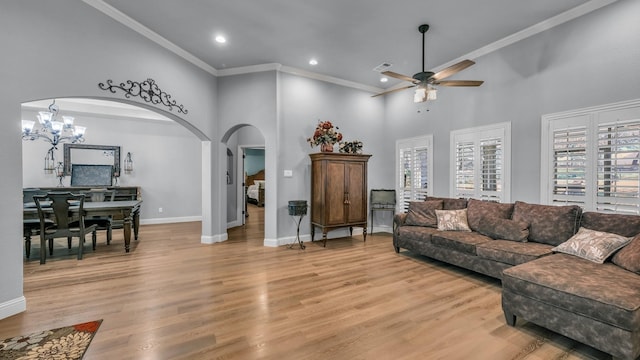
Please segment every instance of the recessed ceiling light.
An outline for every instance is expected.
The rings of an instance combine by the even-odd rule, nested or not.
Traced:
[[[215,41],[218,43],[222,44],[226,43],[227,40],[226,39],[223,35],[218,35],[215,37]]]
[[[311,59],[309,62],[309,64],[314,66],[318,64],[318,61],[315,59]]]
[[[382,77],[381,79],[380,77],[380,82],[385,83],[389,80],[388,79],[387,77]]]

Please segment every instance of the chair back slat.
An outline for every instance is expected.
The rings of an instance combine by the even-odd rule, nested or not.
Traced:
[[[53,212],[56,228],[59,230],[69,229],[69,224],[78,221],[81,229],[84,227],[84,202],[85,196],[82,194],[73,194],[70,192],[48,192],[47,195],[36,195],[34,196],[41,224],[44,224],[44,220],[47,215],[44,209],[43,201],[51,201],[50,207]],[[71,211],[71,201],[76,202],[77,200],[77,205],[73,203],[73,207],[78,206],[77,216],[73,215],[74,211]],[[41,231],[45,231],[44,230],[41,225]]]

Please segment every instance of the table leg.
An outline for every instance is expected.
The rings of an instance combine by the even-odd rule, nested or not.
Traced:
[[[128,253],[130,251],[130,247],[132,222],[132,215],[130,212],[126,212],[124,217],[123,226],[124,233],[125,251],[126,252]]]
[[[134,239],[137,240],[138,240],[138,236],[140,221],[140,217],[139,210],[136,210],[133,217],[133,221]]]

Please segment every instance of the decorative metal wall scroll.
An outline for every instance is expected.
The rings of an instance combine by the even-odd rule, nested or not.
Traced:
[[[171,110],[175,107],[180,112],[184,114],[188,113],[183,104],[177,105],[176,100],[172,100],[172,96],[161,90],[160,89],[153,79],[150,78],[144,81],[139,82],[128,80],[124,83],[120,83],[119,85],[114,85],[112,80],[107,80],[106,84],[100,83],[97,85],[103,90],[108,90],[113,93],[116,93],[116,89],[124,90],[124,95],[126,98],[135,97],[140,97],[147,102],[150,102],[154,104],[162,104],[166,106]]]

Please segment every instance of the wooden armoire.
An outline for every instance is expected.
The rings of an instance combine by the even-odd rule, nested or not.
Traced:
[[[363,237],[366,242],[367,215],[368,211],[367,200],[367,163],[371,155],[323,152],[310,154],[311,162],[311,238],[313,242],[316,227],[321,229],[323,236],[323,245],[326,246],[327,232],[334,229],[345,227],[349,227],[351,236],[355,225],[363,228]]]

